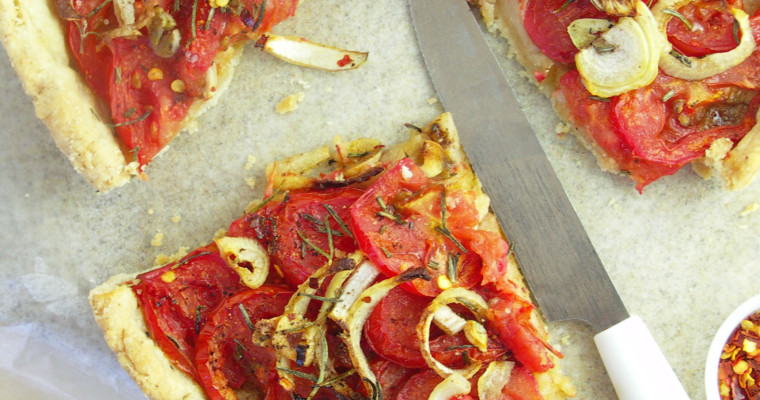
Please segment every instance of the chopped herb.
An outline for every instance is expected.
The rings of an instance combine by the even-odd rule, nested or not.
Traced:
[[[174,6],[173,8],[175,12],[178,12],[180,8],[180,0],[174,0]]]
[[[121,68],[120,67],[116,67],[114,72],[115,72],[114,76],[115,74],[114,83],[116,84],[120,84],[122,79],[121,70]]]
[[[139,160],[139,156],[140,146],[137,146],[129,151],[132,153],[133,153],[133,162],[138,162]]]
[[[387,225],[382,225],[379,230],[380,235],[381,234],[384,234],[387,228]]]
[[[99,12],[101,10],[108,4],[113,0],[106,0],[101,3],[94,9],[88,14],[84,17],[87,19],[91,18],[93,16]]]
[[[445,351],[448,351],[458,349],[470,348],[474,348],[475,346],[471,344],[462,344],[464,345],[460,345],[450,346],[445,348]]]
[[[197,23],[196,21],[198,4],[198,0],[194,0],[193,2],[193,6],[191,16],[191,26],[192,24],[191,36],[190,40],[187,42],[186,47],[187,47],[195,40],[196,36],[196,27]]]
[[[301,241],[300,247],[300,251],[301,259],[305,259],[306,255],[306,243],[303,241]]]
[[[179,349],[181,349],[182,348],[179,342],[175,338],[170,335],[165,335],[169,341],[170,341]]]
[[[435,229],[437,231],[445,236],[450,240],[461,250],[465,253],[468,253],[468,251],[453,235],[447,228],[443,228],[440,226],[436,226]]]
[[[310,221],[320,227],[323,227],[323,222],[312,215],[307,213],[302,213],[304,214],[300,214],[302,217]]]
[[[328,217],[326,214],[324,217],[324,224],[326,228],[328,240],[328,246],[329,252],[328,263],[332,263],[335,252],[335,250],[333,240],[332,230],[329,225]]]
[[[662,101],[665,102],[666,102],[672,98],[675,94],[674,90],[670,89],[664,96],[663,94]]]
[[[392,254],[384,247],[381,247],[381,249],[387,258],[392,258]]]
[[[739,34],[739,30],[740,28],[738,20],[735,18],[734,18],[732,30],[733,36],[736,43],[738,44],[740,43]]]
[[[199,306],[196,308],[195,315],[195,330],[197,335],[200,331],[201,326],[201,311],[207,307],[205,306]]]
[[[235,355],[237,360],[241,360],[244,358],[244,354],[245,346],[236,338],[235,337],[234,341],[236,344],[236,353]]]
[[[330,214],[336,221],[340,226],[343,231],[350,237],[353,239],[355,238],[344,222],[329,204],[323,204],[324,206]]]
[[[378,203],[383,211],[387,211],[387,207],[381,196],[377,195],[379,196],[376,196],[376,199]]]
[[[436,262],[432,260],[430,260],[427,265],[429,268],[433,269],[438,270],[439,266],[440,265]]]
[[[566,8],[572,3],[575,1],[573,0],[566,0],[559,8],[551,12],[554,14],[556,14],[560,12]]]
[[[117,127],[129,125],[145,120],[152,112],[152,109],[150,109],[142,115],[140,116],[136,119],[129,121],[120,123],[112,124],[106,124],[110,127]]]
[[[685,65],[685,66],[690,67],[692,66],[691,61],[688,57],[680,53],[675,50],[672,50],[669,54],[675,58],[680,62]]]
[[[134,107],[128,109],[121,115],[125,118],[129,118],[138,110]]]
[[[267,0],[262,0],[259,6],[258,12],[259,11],[257,18],[255,22],[251,28],[254,33],[258,28],[263,20],[266,9],[267,4]]]
[[[255,327],[247,311],[244,307],[242,303],[238,306],[245,320],[246,324],[251,331],[255,331]]]
[[[302,240],[304,242],[320,254],[329,259],[331,258],[329,254],[320,248],[309,241],[305,236],[305,235],[298,230],[295,231]]]
[[[215,12],[215,8],[213,7],[212,7],[209,12],[204,28],[205,31],[208,31],[210,27],[210,24]]]
[[[348,156],[350,158],[361,158],[366,156],[370,154],[369,150],[364,152],[360,153],[348,153],[347,157]]]
[[[447,272],[449,280],[453,283],[457,280],[458,276],[457,268],[459,263],[460,254],[458,252],[456,255],[452,254],[449,254],[448,261],[448,268]]]
[[[310,321],[306,323],[305,324],[293,327],[280,330],[276,331],[279,333],[290,333],[306,329],[311,326],[315,324],[313,321]]]
[[[609,102],[612,100],[609,98],[607,98],[594,95],[590,95],[589,98],[593,100],[605,102]]]
[[[171,269],[175,269],[181,266],[195,258],[207,255],[212,254],[211,252],[207,251],[205,252],[197,253],[182,260],[173,266]]]
[[[312,294],[308,293],[300,292],[297,295],[325,302],[337,303],[342,301],[342,299],[336,298],[329,298],[322,296]]]
[[[353,369],[351,369],[341,374],[331,378],[327,380],[325,380],[318,384],[319,387],[325,387],[330,386],[334,383],[338,381],[343,380],[349,376],[357,372]]]
[[[277,370],[282,371],[289,374],[299,378],[305,379],[316,383],[318,380],[316,376],[306,373],[300,371],[294,370],[288,368],[280,367],[275,367]]]
[[[281,192],[279,186],[271,195],[267,197],[263,200],[252,209],[250,213],[254,213],[261,209],[261,208],[269,202],[277,195]]]
[[[695,27],[691,23],[684,15],[679,12],[675,10],[664,8],[662,12],[678,19],[690,30],[688,31],[693,31]]]
[[[421,133],[422,131],[422,129],[414,125],[409,123],[405,123],[404,126],[408,128],[416,130],[416,131]]]

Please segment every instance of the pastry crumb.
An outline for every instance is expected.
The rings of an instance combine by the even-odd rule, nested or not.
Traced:
[[[754,203],[749,205],[745,207],[743,211],[739,215],[743,217],[757,211],[760,207],[760,205],[756,202]]]
[[[431,98],[427,100],[428,104],[432,105],[437,103],[438,101],[438,99],[436,98]]]
[[[227,232],[226,229],[222,229],[224,228],[217,230],[214,234],[213,238],[216,239],[220,238],[225,236]]]
[[[154,208],[153,210],[152,208],[147,211],[147,212],[149,215],[153,215],[154,213]]]
[[[303,100],[305,96],[304,92],[300,92],[287,96],[280,101],[276,106],[275,109],[277,113],[282,114],[288,113],[293,111],[298,108],[298,103]]]
[[[171,220],[172,222],[177,223],[181,220],[181,217],[178,215],[176,215],[171,218]]]
[[[256,188],[255,187],[256,179],[252,177],[246,177],[245,180],[246,184],[252,189]]]
[[[161,253],[156,256],[154,260],[154,266],[162,266],[177,260],[186,255],[189,251],[189,247],[180,247],[174,254],[168,255]]]
[[[158,247],[162,245],[163,243],[164,234],[158,231],[151,241],[151,245],[154,247]]]
[[[247,160],[245,167],[244,167],[246,171],[250,170],[253,166],[256,161],[255,157],[252,155],[248,155]]]

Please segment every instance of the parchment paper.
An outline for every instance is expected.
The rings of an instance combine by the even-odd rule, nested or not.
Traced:
[[[336,134],[348,139],[373,135],[391,143],[406,138],[404,123],[424,124],[442,112],[421,59],[405,0],[364,1],[308,0],[299,8],[296,17],[280,25],[275,32],[301,36],[335,46],[370,52],[369,61],[358,70],[334,74],[291,66],[249,46],[230,89],[216,107],[199,119],[195,133],[181,135],[149,168],[150,181],[137,181],[106,194],[98,194],[76,174],[55,146],[43,124],[39,122],[4,52],[0,56],[0,143],[0,355],[0,399],[136,399],[144,397],[116,361],[95,324],[86,301],[87,292],[112,274],[148,269],[158,254],[171,254],[183,246],[192,248],[209,241],[216,230],[227,226],[263,188],[263,168],[269,161],[331,142]],[[709,342],[719,323],[736,305],[760,291],[757,279],[760,244],[759,213],[747,208],[760,201],[760,181],[739,192],[726,192],[717,181],[704,181],[688,169],[650,185],[641,196],[627,179],[599,171],[594,158],[572,138],[563,138],[555,133],[556,120],[546,100],[518,75],[519,68],[506,57],[506,42],[492,37],[489,42],[500,57],[535,130],[623,300],[631,312],[643,317],[693,399],[704,399],[703,367]],[[552,324],[554,342],[565,352],[564,368],[579,389],[578,399],[612,399],[616,398],[593,346],[591,330],[580,322]],[[300,92],[306,96],[295,111],[281,115],[274,111],[275,104],[285,96]],[[245,180],[258,177],[253,189]],[[151,244],[157,232],[164,240]]]

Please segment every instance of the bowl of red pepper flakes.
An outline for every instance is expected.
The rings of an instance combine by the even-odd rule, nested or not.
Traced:
[[[706,389],[708,400],[751,400],[760,399],[760,294],[743,303],[728,316],[720,327],[708,352],[705,374]]]

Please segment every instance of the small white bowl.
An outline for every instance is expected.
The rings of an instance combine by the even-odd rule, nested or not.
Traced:
[[[732,312],[725,320],[719,328],[708,351],[705,370],[705,387],[708,400],[721,400],[718,383],[718,366],[724,345],[734,331],[745,318],[760,309],[760,295],[756,295],[743,303]]]

